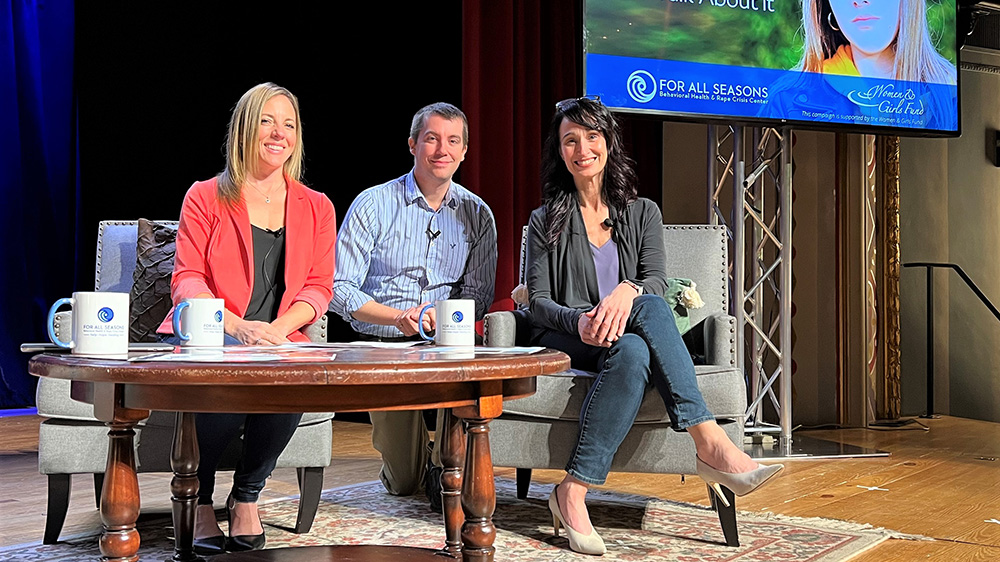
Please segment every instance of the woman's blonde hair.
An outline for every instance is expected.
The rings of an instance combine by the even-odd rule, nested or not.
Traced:
[[[302,127],[298,100],[289,90],[268,82],[253,87],[244,94],[237,103],[232,114],[226,138],[226,167],[218,177],[217,193],[220,200],[230,205],[240,202],[242,189],[248,175],[255,173],[258,162],[258,140],[261,117],[264,105],[275,96],[283,95],[290,101],[295,113],[296,126],[295,130],[296,142],[292,153],[283,166],[284,174],[297,181],[301,181],[303,154]]]
[[[957,83],[955,66],[938,53],[931,40],[926,20],[926,0],[901,0],[899,29],[896,37],[890,46],[894,52],[894,78],[900,80],[953,84]],[[833,56],[840,46],[850,44],[842,32],[834,29],[829,22],[832,11],[827,0],[803,0],[803,23],[805,50],[797,69],[822,73],[823,61]]]

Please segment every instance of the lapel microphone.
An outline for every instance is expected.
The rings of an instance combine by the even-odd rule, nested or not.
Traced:
[[[609,229],[614,227],[615,226],[615,222],[609,217],[605,219],[602,223],[605,227],[609,228]]]

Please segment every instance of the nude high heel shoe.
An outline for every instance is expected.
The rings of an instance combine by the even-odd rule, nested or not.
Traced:
[[[557,538],[559,534],[560,523],[566,529],[567,535],[571,549],[579,553],[593,555],[602,555],[606,553],[606,547],[604,541],[598,534],[593,526],[589,535],[584,535],[576,531],[566,523],[561,513],[556,495],[556,485],[551,493],[548,501],[548,505],[553,518],[554,533]]]
[[[726,507],[730,505],[719,486],[726,486],[737,496],[744,496],[760,488],[780,473],[784,468],[783,464],[766,465],[759,465],[757,469],[743,473],[731,473],[720,471],[708,465],[696,456],[697,475],[705,481]]]

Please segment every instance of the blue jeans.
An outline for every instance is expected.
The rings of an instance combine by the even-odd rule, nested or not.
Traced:
[[[278,457],[287,445],[299,424],[303,414],[197,413],[196,427],[200,456],[200,460],[197,474],[199,482],[198,505],[212,505],[216,471],[223,455],[232,440],[242,435],[242,448],[235,470],[231,495],[236,501],[253,503],[257,501],[267,479],[274,470]],[[161,336],[162,342],[180,346],[180,339],[176,336]],[[224,345],[241,345],[237,339],[226,333]]]
[[[608,348],[585,345],[576,334],[549,332],[537,339],[539,344],[561,350],[570,355],[573,368],[598,372],[580,411],[578,441],[566,468],[567,473],[581,481],[591,484],[604,484],[615,454],[634,422],[646,390],[652,384],[663,399],[673,428],[677,431],[715,419],[707,407],[698,388],[691,358],[676,327],[672,311],[661,296],[643,295],[636,298],[623,336]]]

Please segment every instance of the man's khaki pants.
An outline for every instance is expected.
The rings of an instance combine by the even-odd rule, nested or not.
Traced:
[[[428,446],[430,439],[421,411],[417,410],[406,411],[384,411],[370,412],[373,446],[381,453],[383,464],[380,474],[380,478],[386,490],[393,495],[412,495],[422,488],[429,457],[435,466],[441,466],[440,453],[440,445],[443,435],[444,410],[438,410],[433,451]]]

